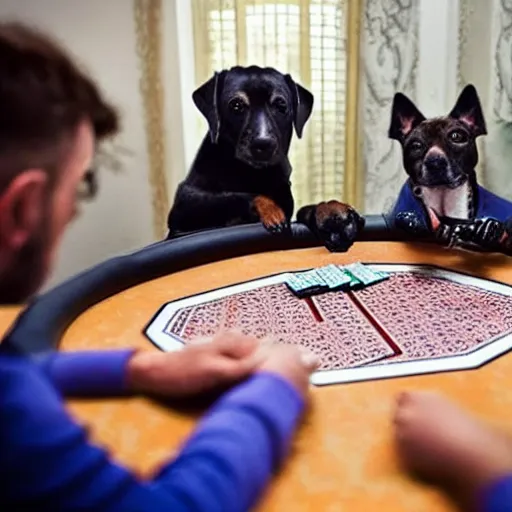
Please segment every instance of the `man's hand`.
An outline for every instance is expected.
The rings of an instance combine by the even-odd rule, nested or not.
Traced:
[[[295,388],[302,396],[306,395],[309,387],[309,376],[319,367],[319,361],[315,355],[308,351],[301,350],[296,347],[288,345],[272,345],[267,348],[265,360],[259,369],[263,371],[279,375]]]
[[[133,391],[169,397],[179,398],[211,391],[235,384],[252,374],[262,363],[266,354],[257,350],[260,344],[256,338],[233,332],[223,332],[208,340],[198,340],[179,351],[166,353],[158,352],[144,352],[136,353],[131,359],[128,365],[128,384]]]

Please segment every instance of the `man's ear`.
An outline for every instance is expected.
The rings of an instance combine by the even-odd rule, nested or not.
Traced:
[[[27,242],[42,225],[43,217],[47,212],[46,208],[48,180],[47,174],[42,170],[29,170],[21,173],[14,178],[0,197],[0,237],[3,246],[15,251],[24,246]]]
[[[220,131],[220,122],[219,103],[225,79],[226,72],[225,70],[219,73],[215,72],[212,78],[206,82],[193,92],[192,97],[194,103],[198,109],[206,119],[208,123],[211,139],[213,143],[217,143]]]
[[[314,102],[314,97],[312,93],[300,85],[295,82],[288,73],[285,77],[286,82],[290,90],[292,96],[293,112],[293,121],[296,133],[299,139],[302,137],[303,129],[311,114]]]
[[[476,89],[473,85],[469,84],[463,89],[458,98],[454,107],[448,116],[461,121],[464,123],[472,130],[475,137],[487,134],[486,125],[480,101]]]
[[[408,97],[401,93],[396,93],[393,100],[392,109],[391,121],[388,133],[389,138],[400,141],[402,143],[409,133],[425,119],[424,115],[420,112],[412,101]]]

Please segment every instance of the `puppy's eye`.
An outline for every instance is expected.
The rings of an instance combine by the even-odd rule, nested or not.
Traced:
[[[416,151],[422,150],[423,146],[422,142],[415,140],[411,142],[409,146],[411,150]]]
[[[286,114],[288,110],[288,105],[285,99],[283,98],[278,97],[272,101],[272,107],[282,114]]]
[[[233,98],[229,103],[229,108],[234,112],[238,114],[245,112],[246,106],[245,102],[239,98]]]
[[[455,130],[449,134],[449,140],[455,143],[458,144],[466,143],[468,140],[468,136],[463,132],[459,130]]]

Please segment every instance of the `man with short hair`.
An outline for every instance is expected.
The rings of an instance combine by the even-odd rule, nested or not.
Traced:
[[[304,407],[310,374],[316,366],[316,359],[291,347],[262,348],[255,339],[235,333],[224,333],[207,343],[195,344],[178,352],[95,351],[76,353],[56,353],[35,361],[16,353],[7,343],[0,344],[0,510],[93,511],[178,511],[241,512],[252,508],[285,454]],[[83,186],[91,185],[90,168],[97,144],[118,131],[118,116],[94,84],[54,41],[39,32],[19,24],[0,24],[0,304],[21,303],[38,290],[52,268],[63,233],[77,212],[77,201]],[[185,396],[228,386],[232,387],[216,402],[173,462],[168,462],[154,479],[142,482],[124,468],[112,462],[104,451],[88,442],[86,432],[67,413],[61,396],[100,396],[143,392],[163,396]]]

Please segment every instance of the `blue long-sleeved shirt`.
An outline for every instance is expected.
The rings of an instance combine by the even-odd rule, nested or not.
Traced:
[[[108,454],[88,441],[86,431],[73,420],[65,409],[62,396],[94,395],[99,396],[123,394],[127,391],[124,382],[127,361],[131,355],[130,351],[74,353],[58,353],[37,362],[3,351],[0,344],[0,510],[97,511],[108,512],[151,511],[238,512],[250,510],[254,506],[279,463],[284,457],[304,406],[303,401],[292,387],[278,376],[268,373],[257,374],[222,396],[202,420],[175,460],[169,461],[152,481],[140,481],[131,472],[110,460]]]

